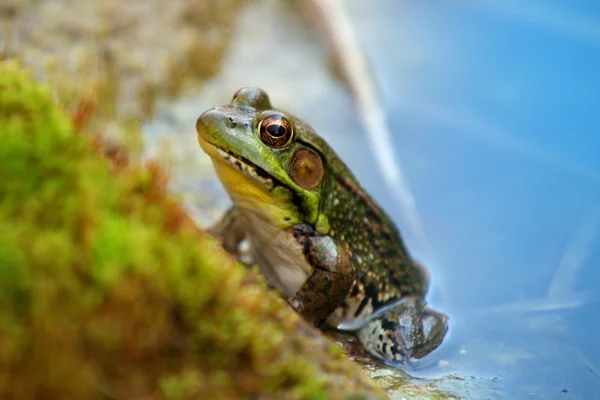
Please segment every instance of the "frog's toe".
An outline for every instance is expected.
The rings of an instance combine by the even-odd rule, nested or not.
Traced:
[[[363,327],[357,333],[358,338],[367,351],[379,359],[407,364],[411,359],[419,359],[429,354],[441,344],[447,332],[448,326],[448,317],[444,314],[422,306],[416,308],[410,301],[383,313]]]
[[[414,348],[412,358],[419,359],[425,357],[441,345],[448,331],[448,322],[449,318],[447,315],[432,309],[425,307],[422,314],[422,319],[421,323],[423,339],[421,345]]]

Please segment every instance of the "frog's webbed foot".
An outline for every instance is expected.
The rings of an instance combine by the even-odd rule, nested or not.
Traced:
[[[447,332],[448,316],[425,306],[422,299],[415,297],[410,297],[402,300],[399,304],[384,312],[368,323],[357,332],[357,336],[364,347],[374,356],[383,360],[406,364],[413,360],[423,358],[437,348],[442,342]]]
[[[207,232],[218,240],[226,251],[234,256],[242,262],[248,265],[253,264],[253,262],[245,252],[241,249],[241,245],[246,237],[246,232],[243,225],[243,221],[239,214],[239,211],[234,207],[230,207],[221,220],[211,227],[207,229]]]

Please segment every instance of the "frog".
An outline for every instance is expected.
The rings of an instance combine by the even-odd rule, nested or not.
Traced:
[[[244,87],[235,92],[229,104],[212,107],[197,118],[196,128],[199,145],[210,158],[217,176],[233,204],[221,220],[208,230],[221,244],[225,250],[240,259],[242,243],[246,243],[250,255],[245,264],[257,265],[269,287],[275,290],[306,320],[324,330],[335,330],[353,334],[371,357],[388,363],[410,366],[440,347],[448,330],[448,316],[427,306],[426,299],[430,278],[425,268],[411,257],[398,228],[387,213],[365,190],[344,162],[327,142],[305,121],[290,113],[273,107],[266,91],[256,87]]]

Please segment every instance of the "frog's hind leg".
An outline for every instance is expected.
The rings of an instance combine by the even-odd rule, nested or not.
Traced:
[[[357,336],[364,348],[374,356],[385,361],[399,362],[405,364],[412,359],[420,359],[435,350],[442,342],[447,332],[447,325],[448,317],[444,314],[431,309],[425,306],[422,299],[414,297],[410,297],[403,300],[397,305],[389,309],[377,316],[358,331]]]

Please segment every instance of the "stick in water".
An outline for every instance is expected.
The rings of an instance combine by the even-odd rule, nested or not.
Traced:
[[[351,93],[362,126],[367,135],[370,146],[387,185],[416,239],[429,259],[435,263],[434,252],[426,236],[421,218],[416,206],[413,194],[401,170],[399,161],[394,153],[392,143],[392,136],[386,121],[386,116],[380,104],[377,88],[367,60],[354,33],[351,22],[340,0],[303,0],[299,2],[307,10],[324,37],[341,78]]]

